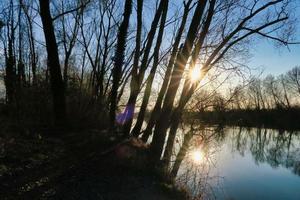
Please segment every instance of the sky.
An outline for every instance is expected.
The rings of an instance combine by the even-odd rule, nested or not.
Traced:
[[[268,74],[278,75],[286,72],[292,68],[298,65],[300,66],[300,44],[296,45],[290,45],[289,48],[283,47],[279,48],[275,46],[273,42],[261,39],[255,45],[251,45],[250,52],[252,56],[247,64],[251,69],[259,69],[252,72],[259,74],[263,71],[262,77]],[[295,0],[297,6],[295,7],[296,13],[298,20],[296,35],[298,36],[297,39],[300,43],[300,0]],[[153,1],[148,0],[150,1],[146,1],[146,6],[154,6],[150,3]],[[182,0],[174,0],[172,3],[176,5],[174,2],[180,2],[180,5]],[[43,37],[42,32],[39,32],[38,37]],[[147,20],[144,21],[147,22]]]
[[[279,48],[270,42],[266,41],[260,41],[256,46],[251,49],[251,52],[252,56],[249,62],[248,66],[254,69],[255,68],[259,68],[258,72],[261,68],[263,70],[263,74],[262,75],[264,76],[268,74],[278,75],[286,72],[297,65],[300,66],[300,44],[296,45],[291,45],[288,50],[288,48],[284,47]],[[298,30],[298,34],[300,35],[300,33]]]
[[[300,66],[300,44],[293,45],[289,45],[289,48],[283,47],[279,48],[275,46],[272,42],[265,40],[260,40],[256,45],[252,47],[250,51],[252,55],[252,57],[247,65],[251,68],[259,68],[263,70],[262,76],[265,76],[269,74],[278,75],[286,72],[292,68],[296,66]],[[297,42],[300,42],[300,0],[297,0],[295,10],[297,20],[296,29],[296,36]]]

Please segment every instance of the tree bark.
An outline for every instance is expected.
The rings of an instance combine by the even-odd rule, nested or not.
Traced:
[[[171,73],[172,73],[174,62],[175,62],[178,51],[178,48],[184,28],[186,24],[187,19],[189,12],[191,1],[192,0],[188,1],[185,7],[181,23],[179,28],[174,42],[172,51],[170,59],[167,68],[163,81],[159,94],[152,112],[146,128],[142,137],[142,139],[145,143],[147,141],[152,132],[152,130],[158,117],[160,113],[161,107],[162,102],[165,95],[170,78]],[[179,49],[180,52],[182,50],[180,49]]]
[[[55,125],[63,125],[65,121],[66,117],[65,91],[59,61],[58,51],[57,44],[54,31],[53,23],[50,11],[49,0],[39,0],[40,4],[40,14],[43,26],[44,34],[46,42],[46,46],[48,58],[48,68],[50,72],[50,79],[51,87],[53,98],[53,107],[55,119]]]
[[[5,48],[5,80],[4,78],[5,83],[6,93],[6,103],[10,105],[14,104],[15,103],[16,97],[15,99],[16,86],[16,71],[15,62],[14,49],[15,35],[14,22],[13,9],[14,5],[12,0],[10,1],[9,10],[9,23],[7,26],[8,32],[7,30],[8,46],[6,50]]]
[[[125,5],[123,17],[123,20],[119,28],[117,45],[116,47],[115,58],[114,56],[115,64],[113,70],[113,80],[111,93],[110,98],[110,114],[109,112],[110,120],[110,129],[114,131],[116,115],[117,103],[117,99],[119,84],[121,78],[122,68],[124,60],[126,45],[127,34],[128,30],[130,17],[132,8],[132,0],[126,0]]]
[[[171,126],[168,139],[167,141],[167,145],[164,153],[163,160],[167,163],[171,162],[170,161],[173,147],[177,131],[184,108],[186,104],[192,95],[197,85],[198,84],[190,82],[189,78],[187,78],[184,83],[182,93],[180,98],[178,107],[176,108],[172,114],[171,119]],[[198,40],[192,53],[192,56],[190,70],[192,70],[195,66],[195,64],[203,44],[211,23],[212,18],[214,11],[215,1],[217,0],[212,0],[209,7],[208,11],[208,15],[206,19],[202,30],[201,31],[200,36]],[[199,77],[202,78],[202,76]]]
[[[187,37],[182,50],[179,54],[178,59],[176,60],[174,68],[164,102],[163,104],[162,111],[158,120],[157,121],[153,137],[153,140],[151,144],[151,150],[153,157],[153,162],[156,163],[160,161],[160,159],[165,141],[166,134],[170,121],[170,116],[173,108],[173,104],[180,82],[186,64],[190,56],[193,44],[202,18],[207,1],[199,1],[195,10],[193,18],[188,31]]]
[[[23,29],[22,14],[22,10],[21,6],[22,4],[22,0],[19,0],[19,7],[18,20],[19,42],[18,49],[19,47],[19,55],[17,67],[18,74],[17,78],[18,82],[18,93],[21,92],[21,88],[26,81],[25,72],[25,66],[23,60],[24,60],[23,57],[23,33],[20,31]]]
[[[32,21],[31,17],[28,12],[27,5],[24,4],[23,0],[20,0],[20,5],[22,8],[24,13],[27,20],[28,26],[28,37],[29,41],[30,57],[31,66],[32,76],[32,85],[35,85],[36,83],[36,77],[37,59],[35,45],[35,41],[34,37]],[[30,83],[30,76],[28,82]],[[29,72],[28,71],[29,75],[30,75],[30,71]]]
[[[13,52],[12,40],[11,37],[8,41],[8,52],[5,57],[6,57],[5,62],[6,66],[5,73],[6,71],[5,78],[6,96],[6,102],[9,104],[13,104],[15,101],[16,80],[15,58]]]
[[[143,99],[142,103],[137,120],[137,121],[132,132],[132,136],[138,137],[140,133],[141,128],[143,124],[146,110],[149,100],[151,92],[153,80],[159,63],[159,52],[163,37],[166,19],[168,11],[168,1],[165,2],[167,2],[164,8],[161,19],[160,26],[157,39],[156,45],[154,49],[154,58],[153,65],[151,69],[150,74],[148,77]]]
[[[168,1],[169,0],[161,0],[152,22],[150,30],[148,34],[148,38],[145,49],[144,53],[139,72],[134,76],[132,78],[131,86],[130,95],[129,99],[127,103],[126,109],[130,108],[131,112],[129,113],[134,113],[135,109],[135,105],[136,103],[137,97],[141,88],[142,80],[143,82],[145,72],[147,68],[149,56],[154,38],[156,31],[157,26],[162,13],[162,11]],[[132,125],[133,118],[133,114],[130,116],[126,117],[126,121],[125,119],[123,131],[125,136],[129,136],[131,127]]]

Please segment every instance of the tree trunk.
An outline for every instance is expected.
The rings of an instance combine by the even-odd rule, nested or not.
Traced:
[[[131,77],[130,90],[133,91],[138,91],[138,80],[137,76],[138,70],[139,61],[141,44],[142,24],[142,18],[143,4],[143,0],[138,0],[137,3],[137,25],[136,42],[134,58],[133,65],[131,73]],[[129,116],[125,116],[125,119],[129,120],[129,122],[125,122],[123,128],[124,135],[127,136],[130,131],[133,117]],[[137,94],[133,94],[131,91],[129,99],[127,103],[127,106],[134,107],[135,101],[136,103]]]
[[[18,22],[19,40],[19,47],[18,45],[19,51],[19,55],[17,68],[18,74],[17,78],[18,80],[18,93],[21,92],[21,88],[26,81],[25,76],[25,66],[23,60],[23,33],[20,31],[23,30],[22,14],[22,10],[21,6],[22,4],[22,0],[19,0],[19,5],[20,3],[18,17]]]
[[[114,56],[115,65],[113,69],[113,80],[111,93],[110,98],[110,114],[109,112],[110,120],[110,129],[114,131],[115,124],[117,105],[117,98],[120,79],[121,79],[122,69],[125,53],[126,46],[126,42],[128,29],[132,6],[132,0],[126,0],[125,5],[124,12],[123,16],[124,16],[123,20],[119,28],[117,45],[116,47],[115,58]]]
[[[16,74],[15,63],[15,59],[13,55],[12,43],[11,38],[8,42],[8,53],[6,56],[6,66],[5,73],[6,71],[5,78],[6,96],[6,102],[9,104],[11,104],[15,102],[15,98],[16,82]]]
[[[138,73],[134,76],[133,74],[132,78],[131,83],[130,97],[127,104],[126,109],[130,108],[131,109],[134,114],[136,101],[138,95],[141,88],[142,80],[143,82],[145,72],[147,68],[149,55],[151,50],[152,45],[156,31],[157,26],[162,13],[162,11],[168,0],[161,0],[158,8],[153,19],[150,30],[148,34],[148,38],[143,57],[141,64],[139,73]],[[129,136],[130,131],[133,119],[133,115],[126,119],[123,130],[125,136]]]
[[[8,28],[8,36],[7,34],[8,40],[8,47],[7,51],[5,48],[5,62],[6,66],[5,71],[5,77],[6,97],[6,102],[11,105],[15,103],[16,97],[15,98],[16,92],[16,69],[15,64],[14,47],[15,35],[14,22],[13,9],[14,5],[12,0],[10,2],[10,19],[10,23],[7,28]]]
[[[185,7],[181,23],[179,28],[173,45],[173,49],[171,55],[167,68],[163,81],[159,94],[152,112],[146,128],[142,137],[142,139],[145,143],[147,141],[152,132],[152,130],[159,115],[161,109],[161,105],[169,82],[171,73],[172,73],[173,67],[176,57],[178,51],[178,48],[181,38],[186,22],[189,12],[191,1],[192,0],[188,1]]]
[[[157,121],[153,137],[153,140],[151,144],[151,149],[154,163],[159,162],[163,149],[164,144],[165,142],[166,132],[168,128],[170,120],[171,113],[173,108],[173,104],[181,79],[186,64],[190,56],[193,44],[196,37],[197,31],[201,21],[207,1],[199,1],[195,10],[193,18],[189,28],[188,34],[184,45],[182,50],[179,54],[178,59],[176,60],[170,83],[168,88],[159,119]]]
[[[133,130],[132,133],[133,136],[138,137],[139,134],[143,123],[146,110],[150,96],[152,87],[152,85],[156,71],[157,68],[159,63],[159,52],[162,41],[165,25],[168,9],[168,1],[165,2],[167,2],[164,8],[161,19],[160,26],[158,34],[157,41],[156,45],[154,49],[154,58],[153,65],[151,69],[149,77],[148,77],[145,91],[142,103],[137,120],[137,121]]]
[[[35,85],[36,83],[36,76],[37,60],[35,46],[35,42],[33,30],[32,20],[29,14],[27,9],[22,0],[20,2],[21,7],[22,5],[23,11],[24,13],[28,23],[28,37],[29,41],[30,55],[31,68],[32,74],[32,85]],[[28,82],[30,83],[30,76]],[[30,70],[29,73],[28,71],[29,75],[30,75]]]
[[[50,80],[53,98],[53,107],[55,118],[55,123],[58,125],[63,125],[66,117],[65,93],[64,85],[61,72],[59,61],[58,50],[54,30],[52,19],[50,12],[49,4],[49,0],[39,0],[40,4],[40,13],[43,26],[44,34],[46,42],[46,46],[48,58],[48,68],[50,72]]]
[[[164,153],[163,160],[167,163],[169,163],[172,155],[171,155],[176,135],[177,131],[184,108],[186,104],[194,92],[197,86],[197,83],[193,83],[188,79],[186,79],[184,83],[182,93],[180,98],[178,107],[175,110],[172,114],[171,119],[171,126],[168,139],[167,141],[167,145]],[[201,49],[207,33],[210,25],[211,23],[212,17],[214,10],[215,0],[212,0],[209,7],[207,19],[205,21],[204,26],[200,34],[200,36],[198,40],[192,53],[192,56],[190,70],[192,70],[195,66],[196,61]],[[199,77],[202,78],[203,74]]]
[[[138,0],[137,3],[137,19],[136,17],[137,23],[137,27],[135,43],[135,50],[132,69],[131,72],[130,92],[130,96],[127,103],[127,106],[130,106],[136,102],[137,94],[134,94],[133,91],[137,92],[139,87],[138,84],[138,70],[141,47],[142,26],[143,24],[143,0]],[[132,120],[127,123],[124,124],[124,135],[128,137],[131,127],[133,115],[132,118],[129,116],[128,120]]]

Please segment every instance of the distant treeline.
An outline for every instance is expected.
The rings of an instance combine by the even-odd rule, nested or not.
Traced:
[[[233,88],[228,87],[226,92],[221,93],[217,91],[210,92],[206,90],[201,90],[197,96],[196,94],[194,103],[190,105],[190,112],[195,117],[199,118],[207,123],[249,126],[254,126],[271,128],[300,129],[300,67],[296,66],[285,73],[278,76],[269,75],[264,78],[253,78],[246,84],[242,85],[238,85]]]
[[[217,111],[209,111],[198,113],[193,113],[193,117],[195,117],[207,124],[218,124],[238,126],[253,127],[258,127],[271,128],[293,130],[300,130],[300,108],[291,108],[293,109],[288,109],[254,110],[246,109],[248,110],[239,110]]]
[[[253,77],[245,84],[240,84],[233,87],[228,87],[220,93],[218,90],[212,91],[204,89],[194,96],[194,102],[190,106],[190,110],[199,112],[208,111],[217,111],[240,110],[275,110],[273,109],[286,110],[294,109],[300,107],[300,66],[296,66],[285,73],[278,76],[268,75],[264,78]]]

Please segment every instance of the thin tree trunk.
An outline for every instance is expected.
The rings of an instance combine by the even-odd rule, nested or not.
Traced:
[[[25,83],[25,66],[23,60],[23,33],[21,31],[23,28],[23,22],[21,20],[22,14],[21,3],[22,5],[22,0],[19,0],[19,5],[20,3],[18,17],[18,22],[19,40],[19,47],[18,45],[19,51],[19,55],[17,68],[18,72],[18,91],[19,89],[18,93],[21,92],[21,86],[22,88],[24,81]]]
[[[131,73],[131,78],[130,89],[131,91],[129,99],[127,103],[127,106],[133,105],[136,102],[137,94],[133,93],[133,91],[138,91],[138,69],[140,53],[141,44],[142,24],[142,18],[143,4],[143,0],[138,0],[137,3],[137,24],[136,43],[135,52],[132,70]],[[125,123],[123,128],[124,134],[124,135],[128,135],[129,131],[130,132],[132,121],[133,116],[125,116],[125,119],[132,120],[127,123]]]
[[[68,46],[67,48],[66,39],[66,31],[64,21],[64,17],[62,23],[64,39],[65,55],[63,73],[63,79],[66,89],[68,86],[68,80],[69,62],[70,58],[74,47],[76,42],[77,37],[79,30],[79,21],[83,12],[83,8],[82,8],[78,11],[77,12],[75,18],[75,23],[74,27],[72,31],[72,35]]]
[[[122,69],[125,53],[127,35],[132,6],[132,0],[126,0],[125,5],[124,12],[123,16],[124,16],[123,20],[119,28],[117,45],[115,55],[115,65],[113,71],[113,81],[111,93],[110,98],[110,114],[109,112],[110,120],[110,129],[114,131],[115,124],[117,105],[117,99],[119,84],[121,77]]]
[[[5,49],[5,62],[6,66],[5,71],[6,72],[5,77],[6,97],[6,102],[11,105],[15,103],[16,97],[15,99],[16,85],[16,70],[15,65],[14,46],[15,37],[14,22],[13,9],[14,5],[12,0],[10,2],[10,12],[9,10],[10,23],[7,28],[8,43],[8,47],[7,52]]]
[[[134,76],[135,75],[132,76],[131,85],[130,96],[126,106],[127,111],[130,107],[131,111],[127,113],[131,114],[126,116],[125,117],[124,126],[123,131],[125,136],[129,136],[130,130],[132,125],[134,110],[135,112],[135,106],[137,98],[138,95],[141,88],[142,80],[143,82],[145,72],[147,68],[149,56],[154,38],[156,31],[157,26],[162,13],[162,11],[168,0],[161,0],[158,8],[153,19],[150,30],[148,34],[148,38],[143,57],[141,64],[139,73],[138,73]],[[137,66],[132,66],[135,67]]]
[[[149,120],[146,128],[142,137],[142,139],[145,143],[147,141],[152,132],[152,130],[159,115],[160,114],[161,106],[170,78],[171,72],[172,74],[173,67],[176,57],[178,51],[178,48],[181,38],[187,19],[189,12],[191,1],[192,0],[188,1],[185,7],[181,23],[179,28],[173,45],[173,49],[171,55],[167,68],[163,81],[159,94]],[[180,52],[182,50],[180,49],[179,49]]]
[[[31,68],[32,74],[32,85],[35,85],[36,83],[36,75],[37,61],[34,38],[33,30],[32,21],[27,9],[26,4],[25,6],[22,0],[20,0],[20,5],[22,6],[25,16],[27,20],[28,26],[28,37],[29,41],[30,55]],[[29,76],[28,82],[30,83],[30,78]],[[30,70],[28,73],[30,74]]]
[[[161,19],[160,26],[158,34],[157,41],[154,51],[154,58],[153,65],[148,78],[144,95],[142,103],[137,120],[137,121],[133,130],[132,133],[133,136],[138,137],[139,134],[143,123],[146,110],[150,96],[151,93],[152,85],[156,71],[157,68],[159,63],[159,52],[163,37],[163,36],[165,25],[168,9],[168,0],[164,8]]]
[[[15,90],[16,84],[15,86],[16,78],[15,59],[13,54],[12,39],[9,39],[8,44],[8,52],[6,56],[6,67],[5,71],[6,73],[5,78],[6,96],[6,102],[9,104],[13,104],[15,101]]]

